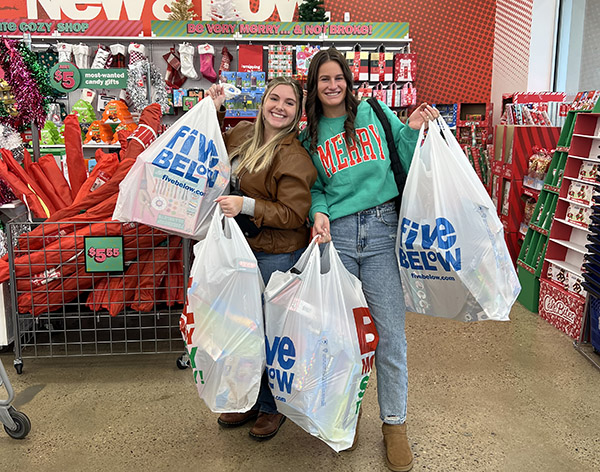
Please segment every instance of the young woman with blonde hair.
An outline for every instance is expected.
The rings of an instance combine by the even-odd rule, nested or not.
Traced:
[[[274,271],[287,271],[294,265],[308,244],[309,232],[306,222],[311,203],[310,189],[316,179],[316,170],[308,154],[298,140],[298,126],[302,113],[303,91],[299,84],[290,78],[278,77],[269,82],[262,99],[256,122],[242,121],[223,134],[224,141],[232,163],[232,195],[220,196],[217,200],[226,217],[235,217],[256,256],[265,285]],[[217,422],[224,427],[237,427],[257,418],[249,433],[252,438],[259,441],[273,438],[286,418],[277,411],[275,402],[268,385],[268,379],[264,373],[256,406],[248,412],[221,414]],[[215,84],[207,91],[223,117],[223,105],[225,98],[223,86]]]

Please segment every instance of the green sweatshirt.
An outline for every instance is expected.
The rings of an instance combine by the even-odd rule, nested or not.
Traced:
[[[331,118],[321,117],[319,122],[317,152],[311,156],[318,173],[317,180],[311,189],[312,203],[309,216],[313,221],[315,212],[325,213],[332,220],[376,206],[396,197],[398,192],[390,162],[387,144],[384,130],[373,110],[367,102],[360,102],[355,121],[357,141],[346,146],[344,126],[345,117]],[[389,119],[399,156],[406,173],[408,172],[419,133],[401,122],[395,114],[384,104],[379,102]],[[300,134],[300,140],[308,150],[310,143],[306,129]]]

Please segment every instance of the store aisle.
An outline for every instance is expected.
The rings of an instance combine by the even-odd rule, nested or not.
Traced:
[[[0,469],[52,471],[218,471],[386,471],[376,400],[376,382],[372,381],[367,392],[357,451],[338,454],[288,421],[273,440],[259,444],[248,438],[248,427],[223,431],[197,395],[190,372],[176,369],[176,354],[123,357],[51,359],[25,359],[23,375],[17,376],[12,368],[12,353],[1,355],[18,396],[14,405],[29,416],[33,427],[27,439],[17,442],[0,431]],[[600,372],[573,348],[572,341],[543,320],[518,305],[513,310],[511,323],[462,324],[410,314],[406,320],[409,343],[409,435],[415,456],[415,471],[532,471],[600,471]]]

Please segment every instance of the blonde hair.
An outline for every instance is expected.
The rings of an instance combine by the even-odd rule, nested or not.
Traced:
[[[233,151],[230,155],[230,160],[239,155],[240,159],[239,164],[235,172],[238,176],[243,171],[254,172],[258,172],[270,166],[276,153],[278,147],[284,139],[290,135],[298,133],[298,125],[302,115],[302,110],[303,90],[299,83],[295,80],[288,77],[276,77],[270,81],[263,95],[257,117],[253,136]],[[265,129],[263,108],[266,101],[274,89],[280,85],[287,85],[292,87],[295,95],[297,107],[293,121],[289,126],[281,130],[271,139],[265,143],[263,142]]]

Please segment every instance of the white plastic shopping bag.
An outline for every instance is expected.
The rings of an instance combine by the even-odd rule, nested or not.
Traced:
[[[521,288],[504,239],[503,228],[492,202],[455,138],[443,120],[430,123],[429,131],[422,145],[416,147],[402,199],[396,248],[407,309],[414,312],[464,321],[490,320],[508,320],[511,308]],[[424,132],[422,128],[418,143],[422,142]]]
[[[194,246],[195,259],[191,271],[186,306],[181,318],[180,325],[199,394],[212,412],[243,412],[249,410],[256,402],[265,365],[264,325],[261,297],[264,287],[255,256],[234,219],[225,217],[218,206],[212,218],[206,238]]]
[[[171,126],[139,156],[129,172],[120,184],[120,190],[113,216],[114,220],[139,222],[187,237],[201,239],[207,231],[208,218],[215,206],[214,200],[228,189],[230,174],[229,158],[222,137],[213,100],[207,96]]]
[[[325,245],[322,257],[318,245],[313,241],[293,268],[286,273],[274,272],[264,292],[265,305],[266,355],[268,379],[279,411],[308,432],[324,441],[336,451],[349,448],[353,442],[359,410],[371,371],[378,335],[366,303],[360,281],[345,269],[332,243]]]

